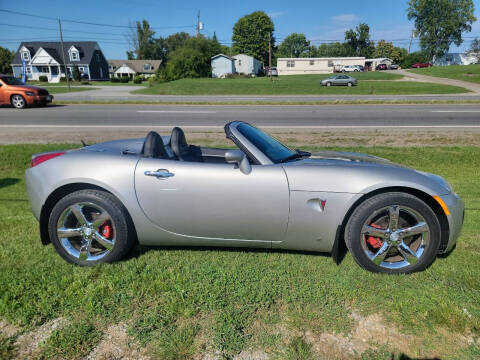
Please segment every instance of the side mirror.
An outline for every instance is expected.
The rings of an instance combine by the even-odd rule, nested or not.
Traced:
[[[228,150],[225,154],[225,159],[227,163],[233,163],[237,165],[241,172],[247,175],[251,172],[252,168],[250,163],[246,155],[242,151],[238,150]]]

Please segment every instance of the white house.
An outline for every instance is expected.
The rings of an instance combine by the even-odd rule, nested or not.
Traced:
[[[239,54],[234,56],[233,55],[234,62],[235,72],[239,74],[252,75],[258,75],[262,70],[262,62],[251,56],[244,54]]]
[[[311,74],[321,74],[332,73],[340,70],[341,67],[345,65],[360,65],[365,66],[365,57],[334,57],[330,58],[277,58],[277,67],[278,75],[288,75]]]
[[[217,54],[211,58],[212,76],[214,78],[219,78],[223,77],[227,74],[231,74],[235,72],[234,60],[233,58],[223,54]]]
[[[380,64],[386,64],[388,68],[394,63],[391,59],[383,57],[384,58],[379,58],[365,59],[365,71],[375,71],[377,66]]]
[[[146,77],[149,77],[154,75],[160,66],[162,62],[161,60],[108,60],[110,77],[127,77],[132,78],[136,75],[142,75]]]
[[[49,82],[59,82],[61,77],[65,77],[65,64],[70,77],[72,76],[74,66],[76,65],[81,73],[90,80],[109,80],[108,65],[104,56],[97,42],[83,41],[77,42],[64,42],[64,55],[62,55],[62,47],[60,42],[22,42],[17,51],[11,64],[13,71],[15,77],[22,77],[22,59],[26,64],[25,70],[27,79],[34,80],[39,80],[39,76],[46,76]]]
[[[440,57],[436,57],[433,61],[433,65],[438,66],[461,65],[467,65],[476,64],[479,62],[479,58],[473,53],[448,53]]]

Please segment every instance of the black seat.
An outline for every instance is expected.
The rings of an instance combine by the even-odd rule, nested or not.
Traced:
[[[175,127],[172,129],[170,145],[173,152],[177,158],[181,161],[186,161],[203,162],[201,150],[199,147],[192,145],[188,145],[185,135],[182,129],[178,127]]]
[[[142,149],[142,154],[144,157],[169,159],[164,143],[161,136],[156,132],[152,131],[147,134]]]

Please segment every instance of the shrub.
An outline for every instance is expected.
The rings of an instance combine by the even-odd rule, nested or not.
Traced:
[[[48,82],[48,77],[44,75],[40,75],[42,76],[39,76],[39,81],[42,82]]]
[[[91,85],[89,81],[87,80],[82,80],[81,83],[83,85]]]
[[[75,64],[73,67],[73,78],[75,81],[79,81],[81,80],[81,76],[78,66]]]
[[[139,84],[141,83],[145,80],[143,76],[141,75],[135,75],[134,79],[133,77],[133,81],[135,84]]]
[[[120,80],[121,83],[128,83],[130,79],[129,78],[128,76],[123,76],[125,77],[121,77]]]
[[[110,81],[113,83],[117,83],[120,82],[120,79],[117,77],[113,75],[110,77]]]
[[[211,69],[210,63],[204,54],[198,50],[193,48],[183,47],[173,52],[169,59],[165,69],[165,79],[169,81],[184,78],[196,78],[209,76]]]

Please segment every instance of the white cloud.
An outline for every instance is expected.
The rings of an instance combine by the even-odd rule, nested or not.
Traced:
[[[266,14],[271,18],[274,19],[281,16],[285,15],[289,12],[285,11],[278,11],[274,12],[270,12]]]
[[[341,14],[331,17],[330,19],[333,24],[339,26],[345,26],[356,23],[360,21],[360,17],[354,14]]]

